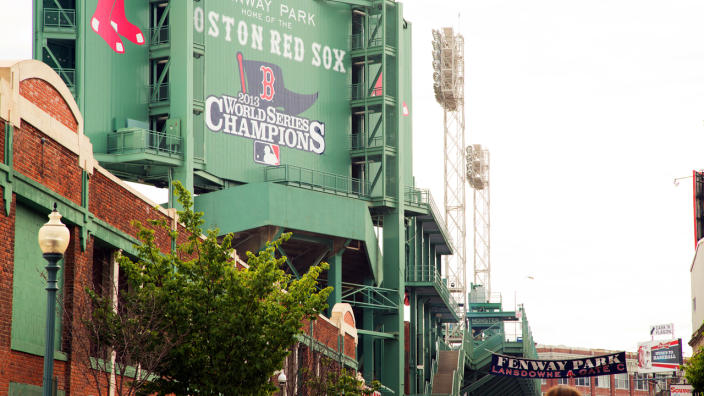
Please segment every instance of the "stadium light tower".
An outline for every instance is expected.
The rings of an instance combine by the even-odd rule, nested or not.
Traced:
[[[466,178],[473,190],[473,202],[474,206],[473,219],[474,275],[473,284],[482,286],[486,292],[484,299],[489,300],[491,293],[490,270],[490,216],[489,151],[478,144],[473,144],[466,147]]]
[[[462,315],[467,312],[466,266],[466,230],[465,207],[466,203],[465,188],[465,152],[464,79],[464,40],[462,34],[455,34],[452,28],[445,27],[440,30],[433,30],[433,83],[436,99],[444,109],[444,197],[445,219],[450,236],[455,247],[455,254],[451,256],[444,256],[445,274],[448,280],[449,289],[455,300],[462,305]]]

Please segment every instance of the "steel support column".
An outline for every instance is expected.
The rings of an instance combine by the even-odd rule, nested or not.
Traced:
[[[170,59],[177,59],[181,61],[170,63],[169,80],[170,111],[169,118],[179,120],[183,147],[183,164],[174,169],[174,179],[180,181],[188,191],[194,192],[194,145],[193,132],[193,31],[191,27],[193,23],[194,2],[187,1],[177,7],[171,7],[169,16],[170,20]],[[185,29],[176,27],[190,27]],[[172,192],[172,185],[168,187]]]

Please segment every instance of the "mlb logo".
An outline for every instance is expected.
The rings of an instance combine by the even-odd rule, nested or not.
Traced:
[[[254,162],[267,165],[280,165],[280,150],[278,145],[268,143],[259,141],[254,141]]]

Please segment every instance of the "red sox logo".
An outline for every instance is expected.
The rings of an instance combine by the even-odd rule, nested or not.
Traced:
[[[274,98],[275,92],[274,84],[275,80],[274,74],[272,68],[263,65],[259,67],[262,72],[262,93],[260,94],[260,98],[267,101],[271,102]]]

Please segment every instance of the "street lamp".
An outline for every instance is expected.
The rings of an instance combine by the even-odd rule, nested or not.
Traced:
[[[50,220],[40,228],[38,235],[38,240],[40,248],[47,263],[48,280],[46,288],[47,292],[47,316],[46,314],[44,369],[43,378],[43,396],[51,396],[53,387],[52,384],[54,353],[54,337],[56,294],[58,289],[57,284],[57,274],[60,268],[58,263],[62,258],[68,245],[70,236],[68,228],[60,221],[61,217],[54,203],[54,209],[48,216]]]
[[[283,396],[286,396],[286,386],[287,378],[283,370],[284,369],[282,369],[277,379],[279,384],[281,387]]]

